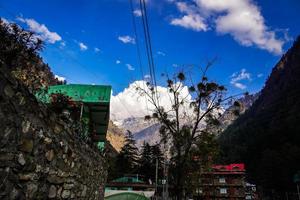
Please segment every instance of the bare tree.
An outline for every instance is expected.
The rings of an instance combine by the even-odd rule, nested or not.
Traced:
[[[187,77],[185,72],[181,71],[177,73],[171,78],[167,75],[163,75],[166,79],[166,83],[171,107],[162,106],[160,99],[160,94],[156,87],[148,81],[145,87],[139,85],[135,86],[140,95],[146,97],[152,106],[152,115],[145,116],[145,119],[150,120],[155,120],[161,125],[160,132],[162,142],[169,143],[172,159],[174,163],[175,172],[174,175],[175,183],[174,183],[177,199],[183,199],[183,194],[188,160],[192,147],[197,144],[201,135],[205,131],[205,125],[208,121],[211,124],[218,124],[218,119],[220,116],[219,110],[233,98],[231,97],[226,97],[226,91],[225,87],[215,82],[208,79],[207,74],[208,69],[212,66],[213,62],[209,62],[199,73],[200,77],[195,83],[192,79],[192,75],[189,73]]]

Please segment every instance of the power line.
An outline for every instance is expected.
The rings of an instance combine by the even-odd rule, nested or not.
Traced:
[[[139,41],[137,31],[137,27],[134,14],[133,4],[132,0],[128,0],[130,1],[131,14],[132,18],[132,23],[135,37],[136,45],[137,53],[138,57],[138,61],[140,69],[140,70],[142,77],[140,78],[144,79],[144,74],[142,65],[141,54]]]
[[[154,85],[155,94],[154,94],[158,105],[159,103],[157,88],[156,77],[155,72],[155,68],[153,56],[151,43],[151,39],[148,22],[147,12],[146,7],[145,0],[140,0],[140,7],[142,16],[142,21],[144,33],[145,42],[146,46],[146,51],[147,55],[148,63],[150,74],[151,82],[152,86]]]
[[[136,42],[136,46],[138,59],[141,75],[141,79],[144,80],[143,63],[142,65],[141,53],[140,44],[137,31],[137,27],[135,18],[134,13],[133,4],[132,0],[128,0],[130,1],[131,14],[132,18],[133,29],[135,37]],[[148,112],[149,110],[148,105],[148,101],[146,95],[145,97],[145,102],[147,110]]]
[[[140,1],[140,6],[142,21],[143,28],[144,34],[145,43],[147,56],[148,65],[149,69],[151,84],[153,84],[153,79],[152,66],[150,58],[150,54],[148,45],[150,44],[148,44],[147,33],[145,23],[146,23],[145,21],[143,5],[143,1],[141,0]]]
[[[151,41],[151,37],[149,29],[149,25],[148,20],[147,12],[145,0],[141,0],[143,1],[143,7],[144,13],[143,11],[144,15],[146,24],[146,29],[148,37],[149,49],[151,62],[152,64],[152,70],[154,82],[155,87],[157,86],[156,81],[155,66],[153,56]]]

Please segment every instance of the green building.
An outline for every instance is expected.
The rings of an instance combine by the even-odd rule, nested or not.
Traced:
[[[126,176],[115,179],[106,184],[105,191],[105,200],[148,200],[152,197],[154,196],[155,190],[155,186],[149,184],[143,180],[141,178],[139,175],[126,175]]]
[[[98,148],[102,150],[104,146],[106,139],[106,134],[109,122],[110,106],[111,86],[103,85],[94,85],[72,84],[65,85],[59,85],[51,86],[36,93],[36,97],[41,101],[48,104],[52,103],[58,95],[62,95],[68,98],[69,103],[65,109],[69,111],[76,108],[80,110],[79,113],[79,119],[81,124],[83,128],[81,133],[83,137],[91,137],[94,142],[97,142]]]

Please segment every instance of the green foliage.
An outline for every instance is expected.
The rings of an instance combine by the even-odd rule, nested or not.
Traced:
[[[227,100],[224,96],[225,87],[213,81],[210,81],[206,76],[206,72],[211,64],[210,62],[205,69],[197,82],[191,80],[187,80],[184,71],[174,75],[172,80],[168,75],[164,75],[166,78],[166,84],[169,95],[171,105],[171,109],[161,106],[159,96],[153,85],[149,84],[147,90],[138,86],[137,90],[141,96],[147,96],[154,108],[153,115],[146,116],[145,119],[150,120],[156,120],[160,125],[161,142],[170,145],[171,161],[171,169],[172,173],[171,178],[175,188],[177,199],[183,199],[182,192],[187,183],[187,178],[186,174],[190,168],[188,163],[192,162],[192,152],[196,151],[201,152],[205,152],[199,150],[197,144],[202,140],[200,127],[201,123],[209,121],[211,126],[215,126],[219,125],[217,115],[210,114],[215,110],[219,109],[223,103]],[[189,106],[193,113],[181,112]],[[186,85],[188,89],[188,96],[184,91]],[[209,143],[213,140],[206,140],[207,145],[214,145]],[[190,96],[193,96],[192,100],[186,99]],[[196,168],[200,169],[200,165],[199,162]],[[208,159],[205,160],[207,163]]]
[[[33,32],[27,31],[23,29],[16,24],[5,23],[0,17],[0,63],[6,65],[10,69],[13,76],[18,79],[32,91],[34,92],[49,85],[59,84],[59,81],[55,79],[49,68],[47,64],[45,64],[41,58],[38,53],[43,49],[43,43]]]
[[[43,44],[41,40],[36,37],[32,32],[25,31],[16,24],[8,24],[4,22],[0,18],[0,49],[1,53],[0,54],[1,61],[6,63],[8,65],[13,67],[19,62],[26,65],[26,62],[32,59],[38,59],[37,53],[43,48]]]
[[[130,131],[127,131],[127,133],[125,137],[125,143],[116,159],[116,164],[117,170],[120,176],[124,174],[131,174],[136,172],[137,171],[138,161],[138,149],[137,149],[133,135]]]
[[[163,155],[160,149],[160,146],[158,145],[149,145],[149,143],[144,143],[142,147],[142,148],[139,161],[139,166],[138,173],[144,176],[145,176],[145,180],[149,180],[150,179],[153,183],[155,180],[156,160],[157,158],[158,164],[158,177],[160,177],[161,178],[163,174]]]

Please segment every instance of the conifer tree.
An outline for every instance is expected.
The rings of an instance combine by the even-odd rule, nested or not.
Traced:
[[[125,143],[121,150],[119,155],[118,155],[116,163],[117,163],[118,171],[120,176],[124,174],[133,173],[135,173],[137,168],[138,162],[138,150],[136,146],[136,142],[134,139],[133,134],[129,131],[127,131],[127,133],[125,137]]]
[[[153,182],[155,181],[156,163],[156,159],[158,163],[158,173],[159,177],[161,177],[163,173],[163,155],[161,151],[160,147],[158,144],[154,145],[149,145],[149,143],[145,143],[144,141],[144,144],[143,144],[140,156],[139,163],[140,164],[138,172],[145,177],[146,180],[150,180]]]

